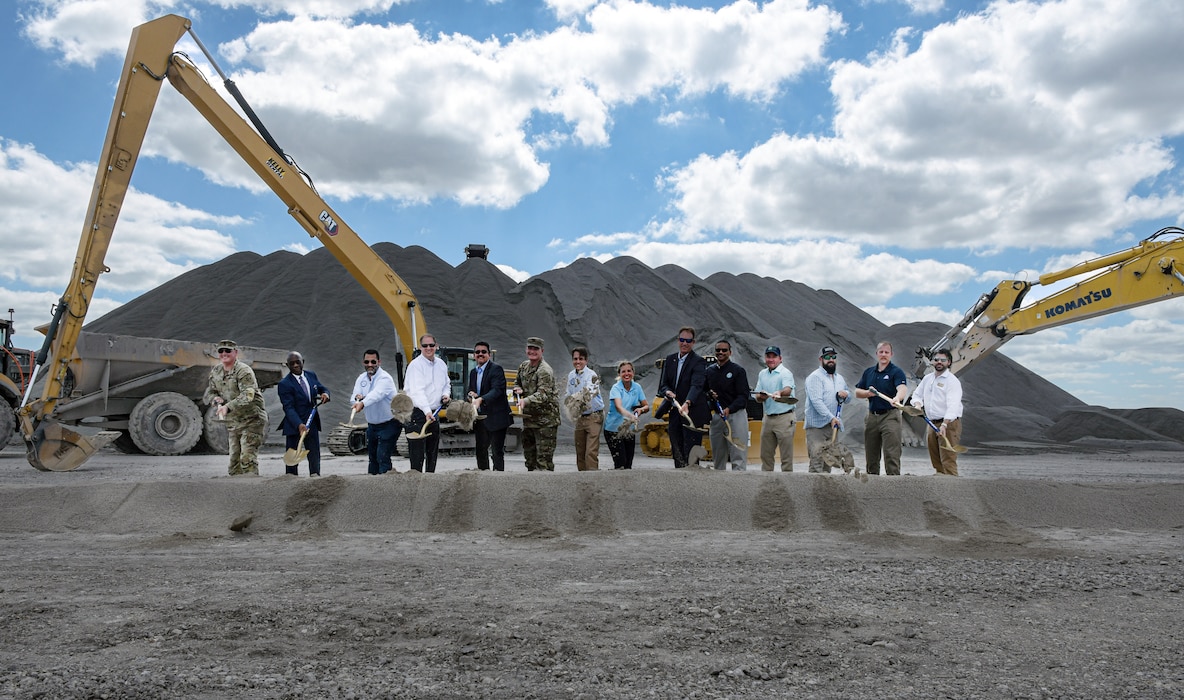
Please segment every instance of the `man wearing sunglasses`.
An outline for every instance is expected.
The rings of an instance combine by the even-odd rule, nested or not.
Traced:
[[[391,402],[397,392],[396,384],[390,374],[380,367],[379,352],[375,349],[368,349],[364,352],[363,361],[364,371],[358,376],[353,389],[353,410],[364,414],[367,424],[368,473],[372,475],[386,474],[392,470],[392,454],[402,426],[394,417],[391,410]]]
[[[689,451],[694,447],[701,444],[703,433],[688,427],[687,418],[696,426],[706,426],[710,420],[710,413],[706,391],[706,360],[694,352],[695,331],[693,327],[685,326],[680,328],[677,336],[678,350],[664,359],[659,386],[659,395],[664,398],[663,411],[669,411],[668,431],[675,468],[685,468],[688,464]],[[677,402],[681,408],[674,407],[672,402]]]
[[[806,404],[804,422],[809,460],[809,471],[813,473],[831,472],[831,468],[823,463],[821,448],[830,441],[835,429],[843,429],[839,414],[839,405],[850,401],[850,393],[844,377],[837,372],[837,349],[828,345],[821,348],[819,360],[821,365],[806,378]]]
[[[504,471],[504,447],[508,429],[513,419],[507,396],[507,384],[504,369],[491,359],[491,349],[488,342],[478,340],[473,349],[476,367],[470,371],[468,382],[468,395],[479,418],[475,423],[476,459],[479,470],[489,470],[491,453],[493,471]]]
[[[230,460],[228,472],[230,476],[258,475],[258,451],[263,443],[267,417],[263,396],[251,367],[238,359],[237,343],[230,340],[222,340],[216,347],[220,364],[211,369],[203,399],[204,403],[215,406],[218,419],[225,421],[229,438],[229,454]]]
[[[408,449],[411,469],[422,472],[435,473],[440,436],[440,427],[437,415],[441,408],[447,405],[451,397],[451,385],[445,360],[436,357],[437,344],[435,337],[425,333],[419,338],[420,352],[408,365],[405,378],[405,390],[414,403],[412,417],[405,427],[408,435]],[[427,433],[424,437],[414,439],[413,434]]]
[[[729,460],[734,471],[745,471],[747,463],[748,430],[747,403],[749,396],[749,386],[746,370],[732,360],[732,347],[729,341],[722,339],[715,343],[716,363],[708,366],[706,373],[706,384],[711,400],[712,415],[709,432],[713,463],[716,470],[726,470]]]

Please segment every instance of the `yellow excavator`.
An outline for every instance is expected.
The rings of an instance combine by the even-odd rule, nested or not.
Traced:
[[[918,348],[914,374],[923,377],[936,350],[945,349],[952,353],[951,371],[959,374],[1015,337],[1184,295],[1184,228],[1166,227],[1128,249],[1082,262],[1065,269],[1041,275],[1036,282],[1021,280],[1005,280],[989,293],[982,295],[975,305],[934,346]],[[1035,285],[1049,285],[1100,270],[1099,273],[1034,302],[1023,305],[1026,296]]]
[[[41,470],[66,471],[80,466],[111,437],[84,434],[57,421],[55,409],[65,395],[68,367],[100,275],[109,271],[104,261],[163,81],[167,80],[177,89],[288,207],[288,212],[312,237],[318,239],[382,307],[392,324],[408,359],[415,354],[418,336],[427,331],[422,311],[407,284],[344,221],[318,194],[311,180],[279,146],[191,28],[191,20],[170,14],[133,29],[70,281],[56,307],[33,370],[34,378],[46,369],[39,398],[31,400],[32,380],[16,412],[30,464]],[[250,124],[216,92],[185,53],[175,51],[176,44],[188,32],[249,120]],[[470,350],[461,347],[442,354],[466,378]]]

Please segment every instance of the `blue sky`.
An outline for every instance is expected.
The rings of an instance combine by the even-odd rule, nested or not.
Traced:
[[[21,345],[39,347],[35,331],[66,284],[131,28],[164,13],[183,14],[289,154],[313,177],[320,192],[365,240],[421,245],[457,265],[468,242],[488,244],[492,261],[518,280],[584,257],[634,256],[651,265],[678,264],[699,275],[750,272],[834,290],[888,323],[916,320],[957,321],[979,296],[1004,279],[1025,279],[1133,245],[1164,226],[1182,224],[1180,149],[1184,142],[1184,55],[1171,49],[1184,22],[1184,4],[1152,0],[1065,0],[1061,2],[654,2],[574,0],[223,0],[217,1],[17,0],[0,10],[5,108],[0,114],[1,302],[16,310]],[[313,242],[183,98],[165,86],[99,286],[92,318],[181,273],[238,251],[309,250]],[[1088,402],[1116,407],[1184,406],[1167,388],[1184,384],[1184,301],[1176,299],[1015,339],[1003,352]],[[188,37],[177,46],[205,64]],[[1057,289],[1035,288],[1031,302]]]

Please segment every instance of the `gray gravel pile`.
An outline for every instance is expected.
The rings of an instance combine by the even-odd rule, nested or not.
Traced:
[[[570,369],[568,348],[587,345],[592,365],[611,386],[617,360],[631,359],[648,394],[656,394],[658,378],[653,362],[673,351],[672,340],[681,324],[697,327],[701,354],[722,336],[734,343],[734,359],[747,369],[752,384],[763,365],[764,347],[777,344],[799,383],[817,367],[820,346],[833,344],[840,352],[839,369],[852,384],[874,360],[877,341],[892,340],[898,365],[911,372],[915,347],[934,343],[947,329],[938,323],[885,325],[831,291],[747,274],[716,273],[704,280],[673,264],[652,268],[628,256],[601,263],[586,257],[516,284],[493,264],[506,252],[492,251],[493,262],[470,258],[454,268],[423,247],[381,243],[373,246],[415,293],[428,325],[442,345],[471,347],[478,339],[492,343],[500,363],[514,369],[524,358],[524,338],[537,335],[546,341],[546,358],[559,373]],[[328,251],[320,248],[304,255],[283,251],[264,256],[244,252],[189,272],[88,324],[87,331],[214,342],[229,337],[254,346],[297,349],[329,389],[347,393],[359,371],[362,350],[377,347],[389,369],[399,348],[387,317]],[[968,409],[963,438],[969,445],[993,439],[1000,430],[992,418],[979,417],[979,410],[1003,407],[1039,418],[1009,423],[1007,440],[1046,440],[1041,430],[1064,411],[1085,404],[1000,354],[981,361],[964,379]],[[861,442],[862,422],[858,410],[850,406],[848,439]],[[347,404],[334,401],[322,413],[333,423],[347,419]],[[917,435],[925,436],[925,425],[913,426]],[[193,301],[217,298],[220,304]]]

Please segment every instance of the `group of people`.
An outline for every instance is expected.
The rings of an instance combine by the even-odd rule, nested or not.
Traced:
[[[732,359],[732,344],[724,338],[714,344],[714,363],[695,353],[696,329],[684,325],[677,334],[677,350],[663,359],[654,417],[665,418],[674,468],[686,468],[707,433],[715,469],[747,470],[749,397],[761,402],[760,458],[762,471],[774,471],[779,453],[781,471],[793,471],[797,398],[793,373],[783,362],[780,346],[765,347],[764,364],[751,390],[746,370]],[[952,358],[948,350],[938,349],[933,356],[934,372],[926,375],[910,399],[905,372],[892,363],[892,345],[881,341],[876,350],[877,364],[866,369],[852,391],[837,369],[838,351],[830,345],[821,347],[818,367],[805,379],[804,422],[810,472],[830,472],[821,452],[843,426],[841,408],[853,398],[869,400],[864,433],[866,473],[890,475],[900,475],[905,401],[924,411],[929,426],[928,451],[936,473],[957,476],[957,453],[948,447],[958,444],[961,434],[962,392],[959,380],[949,370]],[[377,349],[363,352],[363,370],[353,385],[352,410],[365,416],[369,474],[390,473],[397,438],[406,429],[411,470],[435,472],[440,440],[439,414],[451,401],[451,383],[445,360],[436,356],[436,338],[428,333],[419,338],[420,353],[407,366],[403,391],[411,401],[410,416],[401,421],[391,408],[398,391],[394,378],[382,367]],[[599,470],[599,444],[602,431],[615,469],[632,469],[641,418],[651,408],[630,361],[617,363],[617,379],[604,402],[598,374],[588,367],[588,348],[574,347],[563,399],[573,423],[577,470]],[[226,423],[230,439],[230,475],[258,474],[258,453],[267,419],[262,396],[251,368],[238,359],[237,344],[226,339],[217,345],[220,362],[211,371],[204,399]],[[522,418],[522,450],[527,471],[552,471],[561,416],[559,387],[554,371],[544,358],[545,343],[540,337],[529,337],[511,394]],[[505,471],[505,441],[513,419],[505,370],[493,360],[489,342],[479,341],[473,345],[475,365],[467,377],[465,397],[473,406],[477,469]],[[320,419],[315,408],[329,400],[329,392],[305,366],[300,352],[291,352],[287,359],[289,373],[276,387],[285,416],[280,427],[289,451],[304,441],[311,476],[320,475]],[[286,465],[287,474],[297,474],[297,467]]]

